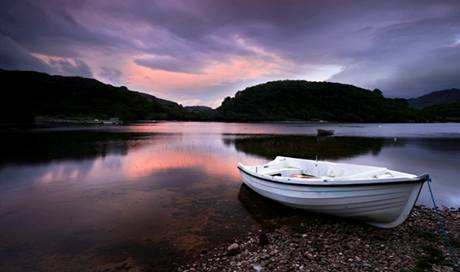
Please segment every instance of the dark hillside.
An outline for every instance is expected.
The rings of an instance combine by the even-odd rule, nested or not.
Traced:
[[[13,71],[0,70],[0,81],[4,86],[0,94],[0,121],[7,122],[32,122],[36,116],[46,116],[62,118],[108,118],[115,117],[125,120],[158,119],[184,119],[187,115],[185,109],[176,103],[157,98],[147,94],[130,91],[125,87],[116,87],[91,79],[75,77],[52,76],[47,74],[35,72]]]
[[[326,82],[312,82],[297,80],[285,80],[269,82],[251,87],[237,93],[233,98],[227,97],[217,111],[227,120],[261,121],[270,120],[323,120],[343,122],[390,122],[413,121],[420,119],[416,110],[410,108],[406,101],[402,99],[386,99],[379,90],[370,91],[350,85]]]

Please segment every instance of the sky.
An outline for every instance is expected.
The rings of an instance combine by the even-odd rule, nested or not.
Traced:
[[[272,80],[299,79],[347,83],[370,89],[379,88],[388,97],[415,97],[435,90],[460,87],[460,1],[428,0],[345,1],[341,0],[308,1],[304,0],[129,0],[93,0],[89,1],[37,0],[0,0],[0,67],[4,69],[41,71],[53,74],[89,77],[117,86],[124,85],[130,89],[145,92],[186,105],[204,105],[217,107],[226,96],[233,96],[235,92],[249,86]]]

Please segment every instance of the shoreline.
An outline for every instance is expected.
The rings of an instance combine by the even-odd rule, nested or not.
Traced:
[[[310,214],[309,218],[305,218],[306,214],[292,214],[285,217],[271,219],[261,223],[258,231],[250,231],[235,237],[233,243],[222,244],[212,249],[203,249],[200,255],[191,263],[178,267],[177,271],[185,272],[194,271],[408,271],[457,271],[450,258],[448,249],[441,238],[434,209],[416,205],[407,221],[398,227],[391,229],[380,229],[356,221],[314,214]],[[451,243],[458,250],[460,246],[460,208],[443,208],[442,211]]]
[[[4,120],[0,122],[0,128],[32,127],[39,127],[45,125],[61,126],[76,125],[84,125],[88,126],[101,125],[119,125],[142,124],[168,122],[187,122],[192,123],[196,122],[203,123],[231,123],[254,124],[297,124],[328,125],[355,124],[365,125],[366,124],[448,124],[456,124],[460,123],[460,120],[428,121],[423,122],[419,121],[416,122],[412,121],[399,122],[379,121],[369,122],[351,121],[347,122],[333,121],[322,121],[300,120],[234,120],[212,119],[163,119],[141,120],[123,120],[111,118],[100,119],[96,118],[53,118],[55,117],[46,118],[40,117],[42,118],[37,118],[33,121],[26,122],[14,121],[15,120],[7,121]]]

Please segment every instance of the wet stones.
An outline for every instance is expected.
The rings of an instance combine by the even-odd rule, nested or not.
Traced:
[[[223,245],[215,250],[210,250],[192,264],[181,267],[179,271],[190,270],[195,267],[199,271],[221,271],[225,272],[242,271],[248,272],[259,271],[272,271],[276,272],[293,271],[440,271],[456,271],[451,263],[448,250],[441,240],[435,213],[432,209],[416,207],[408,220],[404,224],[392,229],[380,229],[352,221],[347,221],[337,218],[324,220],[319,217],[311,219],[288,217],[273,219],[270,223],[272,227],[267,230],[263,224],[258,232],[244,234],[234,238],[235,243]],[[447,209],[442,211],[451,238],[454,244],[460,244],[460,210]]]
[[[238,243],[235,243],[231,244],[231,245],[227,247],[227,254],[231,256],[238,254],[240,251],[240,247]]]

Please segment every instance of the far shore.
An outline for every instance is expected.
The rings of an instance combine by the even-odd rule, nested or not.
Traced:
[[[407,124],[452,123],[460,123],[455,121],[445,122],[438,121],[416,122],[348,122],[343,122],[320,120],[282,120],[262,121],[230,120],[195,120],[165,119],[143,120],[130,120],[124,121],[117,118],[100,119],[96,118],[68,118],[46,117],[35,118],[34,122],[19,122],[15,121],[7,122],[0,122],[0,128],[30,127],[39,126],[45,126],[49,125],[56,126],[70,126],[75,125],[84,126],[107,125],[123,125],[149,123],[170,122],[195,122],[214,123],[212,122],[221,123],[238,123],[271,124],[316,124],[320,125],[335,124]]]

